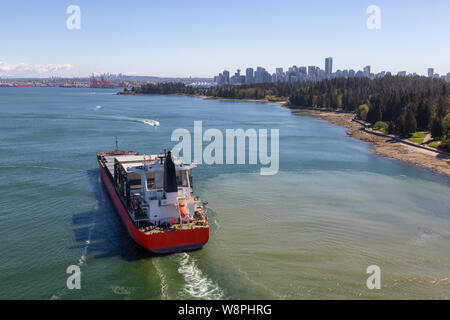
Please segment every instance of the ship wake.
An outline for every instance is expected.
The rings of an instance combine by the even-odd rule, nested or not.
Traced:
[[[199,268],[195,259],[191,257],[188,253],[182,253],[177,256],[179,264],[178,272],[183,276],[185,283],[182,294],[185,297],[190,297],[202,299],[215,300],[224,299],[224,294],[222,289],[202,272]]]
[[[119,116],[112,116],[111,119],[119,121],[127,121],[145,124],[146,125],[156,127],[160,126],[160,122],[156,120],[143,118],[122,117]]]

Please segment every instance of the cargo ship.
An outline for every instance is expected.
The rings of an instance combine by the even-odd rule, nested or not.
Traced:
[[[192,169],[195,168],[195,164],[184,164],[180,159],[173,157],[170,152],[153,155],[141,155],[135,151],[117,150],[104,152],[97,154],[97,158],[103,183],[130,236],[137,244],[154,253],[161,254],[199,249],[209,241],[209,222],[206,215],[205,203],[201,202],[193,193]]]

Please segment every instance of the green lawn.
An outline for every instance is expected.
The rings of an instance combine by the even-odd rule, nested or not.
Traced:
[[[429,141],[428,146],[435,148],[439,148],[438,147],[441,141],[438,141],[434,140],[430,142]]]
[[[421,144],[422,144],[424,139],[422,138],[410,138],[407,140],[409,140],[416,143]]]
[[[427,135],[427,133],[425,132],[416,132],[407,140],[409,140],[416,143],[421,144],[423,143],[424,139]]]

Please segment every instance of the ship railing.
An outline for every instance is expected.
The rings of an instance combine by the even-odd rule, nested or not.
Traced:
[[[147,218],[139,218],[133,217],[133,221],[136,222],[140,222],[144,221],[148,222],[150,220]]]

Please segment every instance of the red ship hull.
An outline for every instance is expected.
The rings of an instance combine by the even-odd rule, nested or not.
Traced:
[[[155,253],[165,253],[178,252],[198,249],[208,242],[209,238],[209,227],[195,229],[170,231],[156,234],[146,234],[138,229],[134,224],[122,202],[117,194],[111,181],[105,171],[104,167],[100,166],[100,171],[103,183],[105,184],[107,191],[129,234],[139,245]]]

